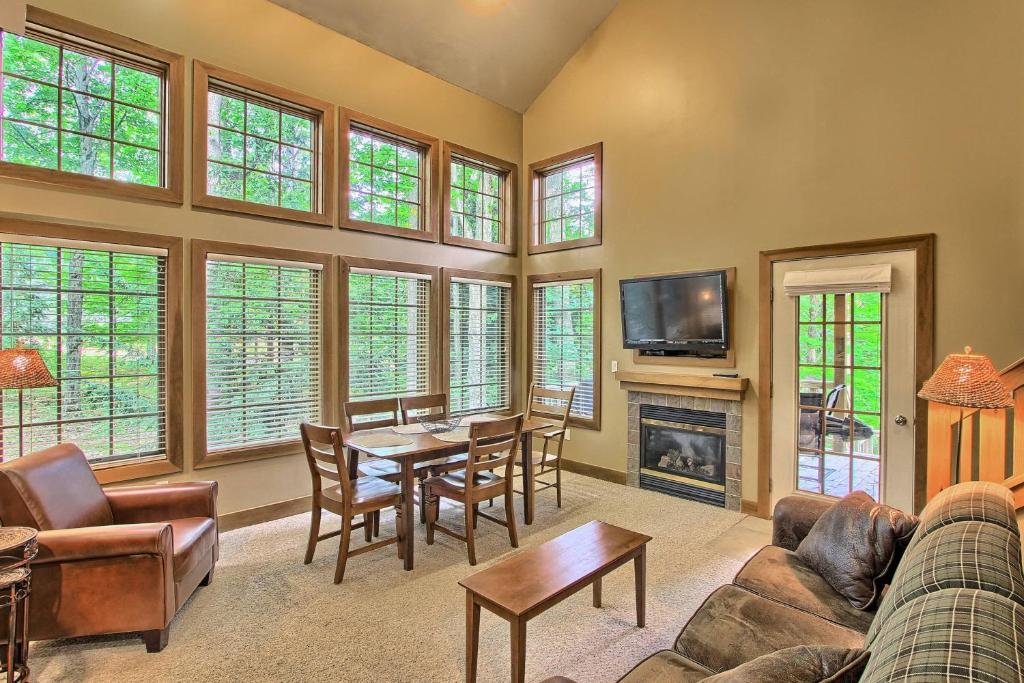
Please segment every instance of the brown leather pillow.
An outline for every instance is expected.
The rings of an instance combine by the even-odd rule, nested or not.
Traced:
[[[855,491],[835,504],[818,519],[796,550],[797,556],[806,564],[814,569],[839,593],[848,599],[855,608],[864,610],[872,607],[880,597],[886,580],[918,524],[918,518],[886,505],[877,503],[864,491]]]
[[[775,683],[856,683],[867,664],[869,652],[865,650],[822,646],[795,646],[764,655],[722,673],[703,679],[701,683],[762,683],[768,681]]]

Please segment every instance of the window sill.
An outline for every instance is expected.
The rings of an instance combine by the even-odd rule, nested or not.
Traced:
[[[196,453],[193,468],[198,470],[207,468],[272,458],[298,455],[303,452],[300,440],[257,446],[228,449],[212,452]]]
[[[181,186],[156,187],[119,181],[52,169],[34,167],[0,160],[0,177],[46,184],[59,188],[81,191],[98,195],[124,199],[147,200],[179,204],[183,204],[183,195]]]
[[[516,246],[513,244],[497,243],[450,235],[448,234],[442,234],[442,243],[446,245],[463,247],[505,254],[512,256],[516,255]]]
[[[332,227],[332,216],[330,211],[318,212],[310,212],[282,207],[263,205],[257,203],[208,195],[199,188],[193,187],[192,207],[198,207],[210,210],[255,216],[309,224],[319,227]]]
[[[602,245],[602,239],[600,235],[592,237],[554,243],[534,244],[529,244],[528,253],[530,255],[560,251]]]
[[[104,485],[154,477],[169,474],[175,474],[183,470],[166,459],[101,467],[93,470],[95,476],[100,485]]]
[[[417,230],[386,225],[365,221],[342,218],[339,225],[342,229],[372,233],[395,237],[437,243],[437,234],[431,230]]]

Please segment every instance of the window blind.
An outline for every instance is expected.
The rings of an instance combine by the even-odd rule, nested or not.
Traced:
[[[207,262],[206,359],[207,403],[207,447],[210,452],[296,440],[300,423],[320,421],[322,344],[321,335],[321,272],[319,266],[304,264],[210,255]]]
[[[533,346],[531,356],[533,382],[545,388],[558,389],[577,387],[570,415],[590,419],[594,416],[594,280],[581,280],[535,284],[532,292],[533,320]]]
[[[431,281],[429,276],[409,273],[354,269],[349,273],[348,292],[349,400],[426,394],[430,392],[431,356],[431,324],[430,313]]]
[[[873,292],[890,293],[892,284],[892,264],[872,265],[842,268],[801,271],[789,271],[784,274],[784,290],[787,296],[798,296],[802,294],[842,293],[855,292]]]
[[[450,411],[455,414],[511,409],[510,381],[511,377],[511,287],[506,283],[453,278],[449,287],[450,365],[449,391]]]
[[[93,465],[117,464],[166,456],[166,282],[167,256],[165,250],[26,237],[20,241],[0,235],[0,295],[2,302],[0,329],[3,347],[24,346],[37,349],[58,382],[58,387],[25,391],[25,454],[64,441],[76,442]],[[5,459],[18,454],[18,391],[2,392],[2,446]]]

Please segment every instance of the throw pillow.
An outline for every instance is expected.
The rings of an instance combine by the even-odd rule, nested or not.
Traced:
[[[889,506],[877,503],[867,494],[861,491],[855,491],[835,504],[818,519],[796,550],[797,556],[816,571],[839,593],[848,599],[855,608],[863,610],[872,608],[878,601],[887,578],[917,526],[918,519]]]
[[[866,650],[821,646],[798,646],[781,650],[761,656],[725,672],[703,679],[703,683],[762,683],[768,681],[775,683],[856,683],[868,662],[869,654]]]

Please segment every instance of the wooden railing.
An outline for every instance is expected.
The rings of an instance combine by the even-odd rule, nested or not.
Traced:
[[[936,403],[929,403],[928,422],[928,451],[927,496],[929,500],[952,483],[952,471],[957,428],[962,430],[958,481],[972,480],[1002,482],[1014,491],[1018,509],[1024,508],[1024,357],[1001,372],[1002,379],[1013,390],[1015,403],[1014,408],[999,410],[964,409],[964,422],[958,426],[961,409]]]

